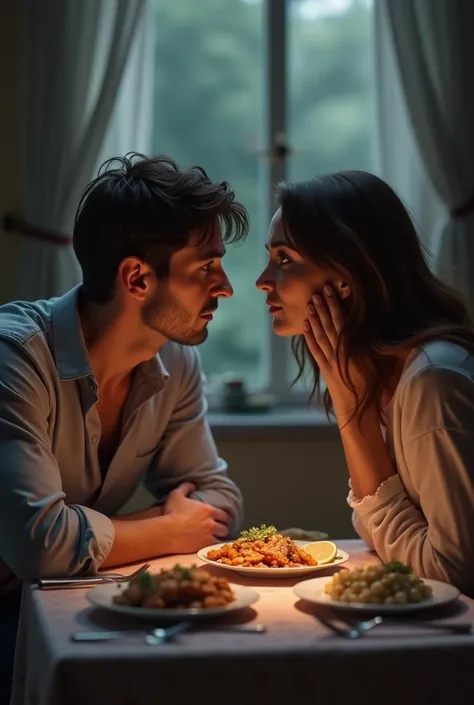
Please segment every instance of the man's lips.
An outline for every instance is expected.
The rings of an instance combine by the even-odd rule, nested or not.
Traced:
[[[217,307],[214,307],[214,308],[200,314],[200,317],[207,318],[211,320],[213,318],[213,314],[217,309]]]

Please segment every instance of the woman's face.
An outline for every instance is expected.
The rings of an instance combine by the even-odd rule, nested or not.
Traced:
[[[308,316],[307,307],[313,294],[321,292],[327,283],[338,291],[345,287],[344,283],[334,270],[319,266],[310,260],[304,257],[291,247],[281,221],[281,208],[275,214],[271,223],[266,246],[269,253],[269,260],[267,266],[257,280],[256,284],[257,288],[266,293],[270,314],[273,319],[273,332],[282,336],[291,336],[303,334],[303,325]]]

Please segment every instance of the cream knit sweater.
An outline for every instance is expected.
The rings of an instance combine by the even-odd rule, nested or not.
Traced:
[[[348,503],[354,509],[353,522],[356,530],[384,561],[396,559],[411,564],[418,575],[455,584],[464,594],[474,597],[474,359],[462,348],[444,341],[436,341],[426,345],[409,356],[392,400],[386,408],[386,442],[397,469],[397,474],[381,484],[376,494],[359,499],[350,490]]]

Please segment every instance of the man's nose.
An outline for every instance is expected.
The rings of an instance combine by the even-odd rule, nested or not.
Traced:
[[[233,295],[234,291],[229,279],[225,273],[224,274],[222,280],[219,285],[215,287],[212,294],[216,297],[229,298]]]

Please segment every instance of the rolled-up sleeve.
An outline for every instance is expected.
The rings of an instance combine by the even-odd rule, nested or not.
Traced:
[[[66,504],[59,468],[52,451],[48,428],[48,419],[50,415],[50,391],[36,363],[20,345],[1,339],[0,354],[2,358],[2,376],[0,384],[0,556],[15,575],[24,580],[32,580],[42,577],[94,573],[108,555],[114,540],[114,525],[105,515],[84,506]]]
[[[220,458],[206,417],[207,403],[203,393],[202,376],[199,354],[193,347],[183,349],[180,386],[178,396],[167,428],[146,480],[146,486],[159,502],[164,502],[171,491],[183,482],[192,482],[197,489],[191,496],[225,511],[229,518],[229,538],[237,535],[242,525],[243,505],[242,496],[236,485],[228,476],[226,462]]]

